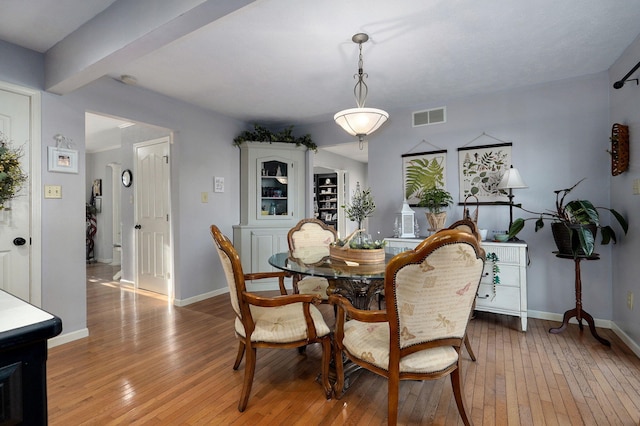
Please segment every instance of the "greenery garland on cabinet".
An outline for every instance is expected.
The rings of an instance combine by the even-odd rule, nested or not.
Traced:
[[[297,146],[305,146],[310,150],[317,152],[318,147],[312,140],[310,134],[306,134],[300,137],[293,136],[293,125],[286,127],[282,131],[275,133],[264,127],[256,124],[254,124],[254,131],[242,131],[233,141],[233,146],[238,146],[244,142],[263,142],[272,143],[276,142],[289,143],[293,143]]]
[[[491,300],[493,300],[496,296],[496,285],[500,284],[500,278],[498,274],[501,271],[497,263],[499,260],[497,254],[493,252],[486,253],[486,260],[492,262],[492,286],[493,294]]]

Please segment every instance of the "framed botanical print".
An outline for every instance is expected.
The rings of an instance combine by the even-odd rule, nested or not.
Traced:
[[[464,203],[465,199],[470,195],[477,197],[479,203],[497,203],[508,202],[507,191],[496,188],[505,172],[511,165],[511,143],[458,148],[459,165],[460,203]]]
[[[446,150],[439,150],[437,151],[407,154],[402,155],[403,163],[403,186],[404,196],[410,206],[416,206],[420,200],[420,196],[424,190],[435,187],[439,188],[446,189]]]

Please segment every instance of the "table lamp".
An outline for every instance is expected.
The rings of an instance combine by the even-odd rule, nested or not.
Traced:
[[[508,193],[510,212],[509,231],[511,227],[513,222],[513,207],[514,205],[513,200],[514,196],[512,190],[515,189],[529,188],[522,179],[518,170],[512,166],[506,170],[500,182],[497,187],[499,189],[508,189]]]

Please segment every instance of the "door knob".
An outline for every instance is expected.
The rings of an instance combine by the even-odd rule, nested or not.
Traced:
[[[21,246],[27,243],[25,239],[21,237],[18,237],[13,240],[13,244],[17,246]]]
[[[141,229],[141,225],[139,224],[137,224],[133,227],[136,229]]]

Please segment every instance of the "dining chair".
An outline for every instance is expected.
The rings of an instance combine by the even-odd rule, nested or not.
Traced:
[[[399,383],[403,380],[432,380],[450,376],[455,400],[464,425],[471,425],[471,420],[465,406],[460,369],[460,354],[473,304],[483,269],[485,253],[474,236],[458,230],[446,230],[434,234],[419,244],[415,249],[398,254],[389,261],[385,273],[386,311],[367,311],[355,309],[346,298],[336,294],[330,295],[329,302],[338,306],[334,343],[334,360],[337,378],[334,388],[334,393],[338,399],[342,396],[344,385],[343,355],[357,365],[388,379],[388,425],[397,424]],[[401,423],[409,423],[407,418]]]
[[[301,219],[288,233],[288,246],[292,257],[299,259],[308,264],[316,262],[321,260],[323,256],[329,256],[329,245],[337,240],[337,233],[334,228],[327,225],[319,219],[313,218]],[[311,276],[303,276],[300,274],[293,274],[292,283],[294,293],[305,294],[319,294],[325,303],[328,301],[327,289],[329,285],[327,278]]]
[[[474,221],[468,218],[466,218],[457,221],[450,225],[447,229],[454,229],[462,231],[468,233],[472,235],[481,243],[481,238],[480,233],[476,224]],[[476,357],[469,340],[468,334],[465,334],[464,343],[466,349],[472,361],[476,361]],[[476,303],[476,299],[474,298],[472,309],[472,319],[473,317],[473,313],[475,310]]]
[[[316,306],[321,300],[315,295],[282,295],[275,297],[265,297],[247,291],[245,281],[252,280],[257,284],[261,278],[277,278],[283,283],[287,274],[283,272],[269,272],[244,274],[239,256],[232,243],[215,225],[211,225],[211,231],[229,289],[231,304],[236,316],[234,326],[236,337],[239,341],[239,348],[233,369],[237,371],[246,350],[246,357],[244,379],[238,410],[243,413],[247,405],[255,372],[257,348],[300,348],[312,343],[322,343],[321,379],[326,398],[330,400],[332,391],[328,378],[331,349],[330,330]]]

